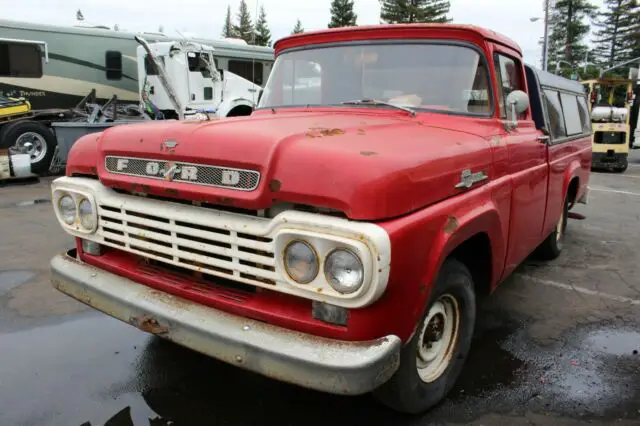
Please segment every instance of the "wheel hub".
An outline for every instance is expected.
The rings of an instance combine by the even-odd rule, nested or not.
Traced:
[[[15,143],[10,150],[12,154],[28,154],[32,163],[36,163],[42,160],[46,156],[47,150],[47,145],[43,136],[34,132],[25,132],[18,137]]]
[[[424,320],[419,337],[416,358],[416,366],[421,380],[428,383],[437,380],[444,372],[450,363],[457,342],[460,319],[460,312],[458,303],[452,295],[443,295],[434,302]]]

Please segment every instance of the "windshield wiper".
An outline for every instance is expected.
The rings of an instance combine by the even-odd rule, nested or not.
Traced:
[[[341,102],[341,104],[346,105],[382,105],[391,107],[399,109],[408,112],[410,116],[415,117],[417,112],[412,108],[398,105],[379,100],[373,99],[360,99],[362,100],[357,100]]]

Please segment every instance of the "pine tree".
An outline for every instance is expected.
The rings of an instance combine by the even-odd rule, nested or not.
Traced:
[[[634,31],[640,29],[640,25],[638,11],[640,11],[640,6],[636,0],[605,0],[605,10],[600,13],[598,21],[595,24],[598,28],[595,34],[596,47],[594,52],[599,62],[609,68],[616,64],[634,58],[631,56],[633,49],[633,40],[632,35]]]
[[[589,0],[556,0],[555,4],[550,11],[550,28],[548,52],[548,69],[553,72],[558,62],[563,75],[568,76],[585,60],[588,49],[584,39],[589,34],[590,26],[587,20],[595,16],[597,8],[591,4]]]
[[[236,36],[235,34],[234,25],[232,21],[231,13],[231,9],[229,5],[228,4],[227,11],[224,27],[223,26],[222,37],[225,38],[232,38]]]
[[[450,0],[380,0],[381,4],[381,18],[384,23],[444,23],[452,21],[447,15],[450,10]]]
[[[292,34],[296,34],[304,32],[304,28],[302,26],[300,19],[297,19],[296,25],[295,26],[292,32]]]
[[[265,10],[263,5],[261,6],[260,13],[258,18],[256,22],[255,31],[255,44],[259,46],[271,46],[271,33],[267,23]]]
[[[332,0],[330,12],[331,14],[331,20],[327,27],[334,28],[352,26],[356,25],[357,16],[354,11],[354,0]]]
[[[241,0],[239,8],[237,15],[237,25],[234,25],[234,31],[237,37],[239,37],[246,41],[248,44],[252,44],[253,40],[254,30],[249,10],[247,5],[246,0]]]

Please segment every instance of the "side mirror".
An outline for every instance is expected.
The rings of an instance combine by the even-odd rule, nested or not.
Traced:
[[[510,123],[513,128],[517,127],[517,117],[528,109],[530,105],[529,97],[526,93],[520,90],[515,90],[508,94],[506,101],[507,106],[511,112],[511,123]]]

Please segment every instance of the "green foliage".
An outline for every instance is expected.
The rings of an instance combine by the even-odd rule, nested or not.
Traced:
[[[229,5],[228,4],[227,11],[224,27],[223,26],[222,37],[225,38],[231,38],[236,37],[235,30],[234,32],[234,27],[231,15],[231,9]]]
[[[595,35],[596,47],[594,51],[597,59],[604,67],[609,68],[617,64],[634,58],[633,54],[634,48],[638,47],[640,31],[640,6],[637,0],[605,0],[605,8],[600,13],[598,18],[594,24],[597,28]]]
[[[355,26],[356,24],[357,16],[354,11],[354,0],[333,0],[331,4],[331,20],[327,27],[332,28],[351,26]]]
[[[447,15],[450,10],[450,0],[380,0],[381,4],[381,20],[385,23],[393,24],[394,23],[444,23],[452,21]]]
[[[255,45],[262,46],[271,46],[271,33],[267,23],[265,10],[263,5],[261,6],[260,13],[258,18],[256,22],[255,33]]]
[[[234,31],[237,37],[241,38],[250,44],[253,43],[254,32],[254,28],[252,22],[249,10],[247,5],[246,0],[241,0],[239,8],[237,15],[237,25],[234,25]]]
[[[295,26],[292,32],[292,34],[296,34],[304,32],[304,29],[299,18],[298,18]]]

